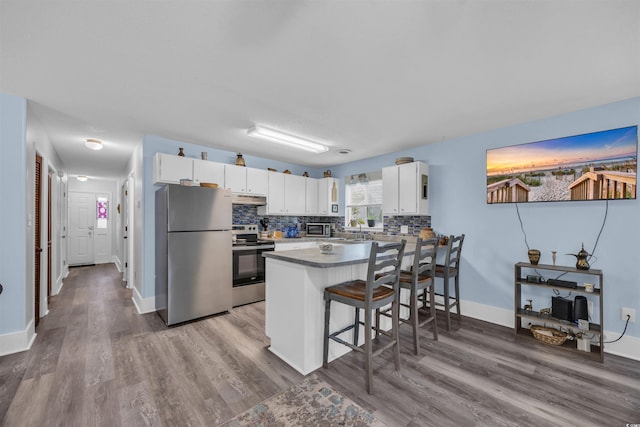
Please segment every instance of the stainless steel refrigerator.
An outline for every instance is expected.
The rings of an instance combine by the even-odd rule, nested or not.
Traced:
[[[156,310],[167,325],[171,325],[230,310],[232,306],[232,234],[232,207],[230,190],[176,185],[167,185],[156,191],[156,260],[155,264],[156,276]]]

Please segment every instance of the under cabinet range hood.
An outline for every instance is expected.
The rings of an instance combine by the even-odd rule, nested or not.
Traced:
[[[245,205],[265,206],[267,203],[266,196],[256,196],[248,195],[232,194],[232,204]]]

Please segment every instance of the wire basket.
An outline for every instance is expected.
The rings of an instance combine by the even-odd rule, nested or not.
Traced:
[[[555,329],[537,325],[531,326],[531,331],[534,338],[544,343],[558,346],[564,344],[568,337],[567,333]]]

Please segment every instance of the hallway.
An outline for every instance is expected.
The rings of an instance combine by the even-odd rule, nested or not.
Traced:
[[[60,294],[52,299],[49,314],[42,318],[33,348],[26,352],[0,357],[0,425],[9,426],[93,425],[112,426],[165,425],[216,425],[299,381],[303,377],[266,350],[263,310],[255,306],[245,306],[229,315],[213,317],[197,322],[167,329],[156,313],[138,315],[131,299],[131,290],[125,288],[113,263],[94,266],[72,268]]]

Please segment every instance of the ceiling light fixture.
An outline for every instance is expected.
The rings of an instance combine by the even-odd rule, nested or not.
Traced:
[[[93,150],[100,150],[104,147],[102,141],[95,139],[86,139],[85,142],[85,146],[90,149]]]
[[[315,153],[323,153],[330,149],[326,146],[309,140],[304,138],[288,134],[261,126],[254,126],[248,129],[247,134],[250,136],[263,139],[280,144],[286,145],[291,147],[308,151]]]
[[[88,177],[83,175],[80,175],[76,177],[77,180],[83,182],[87,181],[88,179]]]

